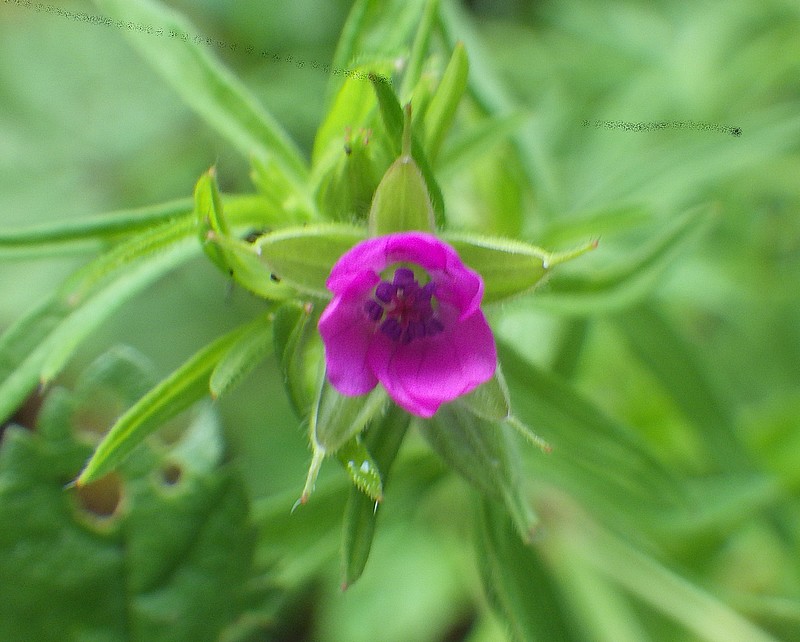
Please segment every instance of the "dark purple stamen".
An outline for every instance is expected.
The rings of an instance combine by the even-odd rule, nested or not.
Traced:
[[[397,292],[397,286],[394,285],[383,280],[376,288],[375,295],[378,300],[384,303],[389,303],[396,294]]]
[[[373,300],[370,300],[365,303],[365,310],[372,321],[376,322],[382,317],[383,313],[383,307],[377,302]]]
[[[380,330],[391,339],[396,341],[400,339],[403,333],[403,329],[399,321],[393,317],[389,317],[384,320],[380,326]]]
[[[380,331],[394,341],[406,344],[414,340],[435,335],[443,331],[445,327],[436,316],[433,300],[436,285],[431,281],[421,287],[417,281],[413,271],[407,268],[397,268],[391,281],[382,281],[375,287],[374,298],[365,302],[364,309],[369,319],[377,324]]]
[[[412,270],[407,268],[398,268],[395,273],[392,283],[399,288],[408,286],[412,284],[416,284],[415,276]]]

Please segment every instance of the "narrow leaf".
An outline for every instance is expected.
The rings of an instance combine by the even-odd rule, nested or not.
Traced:
[[[678,334],[677,330],[651,305],[641,305],[614,318],[614,324],[623,334],[628,344],[643,366],[650,371],[669,393],[675,403],[693,423],[698,442],[704,443],[707,461],[714,462],[718,470],[732,472],[749,470],[753,465],[734,428],[734,421],[726,404],[711,384],[709,376],[702,368],[703,355]]]
[[[453,174],[474,164],[474,162],[495,150],[501,143],[505,142],[532,116],[526,112],[515,111],[508,114],[493,116],[474,125],[465,132],[453,137],[442,149],[436,166],[440,176]]]
[[[105,240],[114,239],[164,223],[189,214],[192,208],[192,201],[186,197],[161,204],[134,209],[112,212],[79,220],[59,221],[34,227],[15,230],[0,230],[0,251],[23,249],[39,249],[50,253],[54,246],[66,245],[93,240]]]
[[[217,364],[212,372],[209,383],[209,387],[212,398],[217,399],[231,390],[261,362],[273,352],[274,345],[270,315],[261,316],[247,326],[243,333],[224,355]]]
[[[640,506],[640,512],[672,506],[679,494],[674,477],[642,439],[629,427],[611,417],[566,381],[524,360],[507,344],[500,342],[498,346],[504,372],[515,406],[514,412],[521,420],[536,426],[537,430],[553,447],[553,456],[537,459],[537,468],[542,478],[551,475],[588,504],[617,508],[614,514],[630,515],[632,505]]]
[[[468,61],[466,52],[463,43],[458,42],[455,47],[438,87],[425,114],[425,149],[430,162],[435,165],[443,140],[453,121],[457,107],[466,89],[468,73]]]
[[[406,100],[415,85],[419,82],[424,62],[429,53],[430,41],[433,30],[437,20],[439,0],[426,0],[424,10],[418,25],[404,75],[401,93]]]
[[[200,248],[190,239],[192,221],[181,219],[171,226],[160,226],[156,230],[138,235],[97,259],[73,275],[54,296],[8,330],[0,339],[0,372],[4,375],[0,384],[0,416],[7,417],[41,381],[47,382],[58,374],[76,347],[120,306],[156,279],[193,255]]]
[[[571,615],[565,609],[559,594],[559,587],[554,583],[552,573],[534,549],[522,542],[502,506],[483,497],[477,524],[477,551],[483,586],[490,602],[505,622],[512,639],[518,642],[526,642],[536,640],[578,640],[576,633],[569,625]]]
[[[633,304],[647,295],[655,288],[666,269],[685,249],[706,231],[712,219],[710,207],[690,211],[664,230],[659,238],[649,246],[612,268],[593,271],[589,274],[560,274],[550,281],[546,290],[539,291],[532,301],[535,305],[558,313],[574,315],[593,315],[617,311]]]
[[[299,195],[303,194],[303,185],[307,171],[302,155],[274,118],[263,108],[238,79],[211,54],[208,48],[193,36],[199,31],[178,13],[165,5],[147,0],[140,0],[134,3],[123,0],[95,0],[95,4],[105,13],[116,19],[162,30],[166,35],[159,37],[133,29],[124,30],[141,55],[169,82],[188,104],[235,145],[245,156],[256,155],[275,158],[289,179],[296,185]]]
[[[450,404],[440,408],[436,415],[425,422],[421,432],[435,451],[440,455],[445,462],[486,496],[505,505],[521,537],[526,541],[530,539],[538,520],[521,483],[519,462],[508,434],[508,428],[502,423],[486,421],[458,404]]]
[[[162,424],[207,394],[209,376],[219,361],[249,328],[245,326],[224,335],[195,354],[186,362],[146,394],[119,418],[101,442],[77,479],[77,485],[82,486],[101,477],[112,470],[139,444]]]
[[[392,88],[388,84],[377,79],[372,79],[372,84],[377,97],[383,122],[390,139],[394,145],[394,153],[398,156],[403,153],[403,125],[404,121],[403,112],[397,97]],[[444,202],[441,190],[431,169],[430,165],[421,145],[412,132],[409,132],[411,154],[424,178],[434,212],[437,226],[443,227],[445,222]]]
[[[369,556],[380,509],[373,499],[353,486],[346,505],[343,527],[342,562],[343,571],[342,588],[345,589],[356,581],[362,574]],[[384,490],[388,482],[389,475],[410,423],[410,416],[392,404],[382,419],[373,423],[364,438],[364,442],[376,465],[381,474]]]

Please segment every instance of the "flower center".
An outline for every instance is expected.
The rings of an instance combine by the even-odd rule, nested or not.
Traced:
[[[443,331],[444,327],[437,317],[433,303],[435,285],[432,281],[420,286],[415,277],[413,271],[407,268],[397,268],[391,282],[386,280],[380,282],[375,288],[374,297],[366,302],[364,308],[369,318],[376,323],[381,332],[396,342],[406,344],[416,339],[435,335]]]

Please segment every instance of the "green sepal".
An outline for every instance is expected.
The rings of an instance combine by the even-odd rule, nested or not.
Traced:
[[[424,178],[413,158],[408,155],[403,155],[391,165],[376,189],[369,215],[369,230],[371,235],[376,236],[413,230],[434,232],[434,215]]]
[[[454,401],[462,405],[474,414],[489,421],[505,421],[511,413],[509,394],[506,383],[498,366],[493,377],[488,381],[478,387],[470,393]]]
[[[324,224],[288,228],[265,234],[255,241],[254,248],[272,275],[303,293],[316,297],[330,298],[330,293],[326,288],[325,284],[333,266],[340,257],[355,244],[366,237],[366,231],[362,228],[341,224]]]
[[[368,394],[354,397],[344,396],[335,389],[326,378],[321,387],[316,407],[312,413],[310,420],[311,437],[315,445],[330,454],[337,452],[344,444],[364,430],[370,420],[383,411],[388,399],[385,390],[379,385]]]
[[[485,286],[483,300],[484,304],[494,303],[531,290],[544,280],[552,267],[578,256],[596,247],[596,242],[591,242],[570,251],[556,253],[547,251],[531,244],[509,239],[487,237],[472,234],[457,233],[453,234],[443,234],[442,238],[454,247],[465,264],[480,274]]]
[[[377,97],[381,115],[394,154],[401,157],[408,156],[413,158],[423,178],[433,212],[436,225],[443,228],[445,224],[444,202],[441,190],[431,168],[422,146],[412,133],[412,124],[411,105],[406,103],[405,110],[401,107],[396,95],[390,85],[373,77],[372,84]]]
[[[466,51],[463,43],[459,42],[454,47],[453,52],[437,89],[425,113],[425,135],[424,140],[426,153],[430,162],[434,165],[444,138],[454,119],[457,107],[466,89],[469,67]]]
[[[491,422],[475,414],[465,407],[455,402],[441,407],[434,417],[424,422],[421,432],[431,446],[447,464],[485,495],[504,504],[520,535],[526,541],[530,540],[538,520],[521,484],[520,468],[509,432],[509,428],[505,423]]]
[[[289,400],[298,416],[305,417],[310,412],[317,384],[317,374],[320,355],[319,341],[315,339],[315,329],[312,321],[313,306],[292,301],[284,304],[276,311],[273,323],[273,337],[275,353],[278,358]]]
[[[383,486],[380,473],[376,464],[361,439],[356,436],[343,445],[337,452],[336,456],[343,465],[355,487],[375,502],[381,502],[383,498]]]
[[[214,264],[243,287],[258,296],[269,299],[285,299],[294,294],[291,288],[279,282],[261,262],[258,249],[251,243],[232,237],[229,224],[223,214],[223,207],[217,183],[215,168],[212,167],[200,177],[195,188],[195,212],[198,236],[204,251]]]
[[[211,261],[223,272],[228,273],[229,265],[223,249],[217,245],[206,243],[211,235],[223,237],[229,235],[229,229],[222,213],[222,204],[216,178],[216,169],[212,165],[197,181],[194,191],[194,210],[196,221],[198,238],[204,251]]]
[[[369,130],[363,128],[353,132],[349,131],[343,136],[341,145],[332,156],[332,165],[328,167],[320,183],[317,195],[320,208],[327,219],[349,222],[353,221],[366,222],[373,196],[390,158],[377,147]]]
[[[232,237],[215,235],[211,233],[207,238],[204,248],[208,254],[209,248],[214,247],[218,249],[227,266],[227,272],[235,282],[250,292],[260,297],[271,300],[284,300],[296,295],[295,290],[272,273],[261,259],[258,248],[252,243]]]
[[[326,117],[318,129],[314,142],[312,154],[312,168],[316,169],[327,164],[326,160],[333,154],[338,154],[341,149],[342,138],[347,131],[356,132],[360,129],[370,129],[376,121],[375,111],[377,103],[374,91],[367,79],[373,77],[382,84],[386,84],[392,66],[391,62],[376,62],[371,64],[356,67],[340,88]]]
[[[368,394],[352,397],[342,395],[331,385],[323,373],[321,378],[316,397],[309,419],[309,439],[312,450],[312,461],[300,501],[305,503],[313,490],[314,484],[322,462],[326,456],[335,454],[351,440],[362,432],[370,421],[382,413],[387,403],[388,397],[382,387],[378,386]]]
[[[454,401],[453,404],[459,406],[474,415],[481,420],[506,425],[514,430],[530,444],[546,453],[551,452],[552,448],[546,441],[516,416],[512,414],[508,387],[499,364],[493,377],[470,393]]]

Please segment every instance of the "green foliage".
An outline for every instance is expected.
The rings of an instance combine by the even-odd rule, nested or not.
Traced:
[[[126,407],[151,385],[151,378],[142,368],[140,356],[118,349],[99,358],[76,383],[74,393],[57,387],[48,394],[34,430],[12,425],[6,429],[0,454],[0,513],[4,526],[0,540],[0,638],[8,640],[153,640],[184,639],[213,640],[234,629],[243,610],[264,608],[268,592],[252,583],[258,574],[252,563],[257,534],[250,522],[248,499],[242,483],[230,467],[220,467],[221,437],[216,416],[207,406],[197,411],[182,438],[170,446],[151,443],[142,446],[117,472],[82,488],[65,488],[92,450],[87,437],[105,428],[104,421],[120,407]]]
[[[452,0],[358,0],[351,5],[291,3],[269,15],[244,3],[187,8],[192,20],[156,0],[94,0],[96,9],[115,23],[92,26],[24,2],[3,4],[1,86],[10,117],[0,124],[0,255],[4,295],[0,311],[0,640],[245,640],[308,637],[326,642],[370,640],[791,640],[800,637],[797,386],[800,338],[798,241],[800,102],[796,8],[785,2],[673,3],[471,3],[472,16]],[[497,338],[501,366],[495,378],[423,422],[396,408],[380,388],[365,397],[342,397],[325,380],[317,322],[330,296],[325,284],[335,260],[369,234],[420,228],[441,236],[485,281],[484,306]],[[147,348],[162,374],[152,377],[135,350],[115,349],[85,368],[109,344],[109,336]],[[133,51],[157,73],[127,91],[142,66]],[[304,489],[301,465],[308,455],[304,432],[313,451]],[[55,59],[50,29],[64,31]],[[117,210],[91,217],[77,215],[92,208]],[[168,101],[169,88],[192,112]],[[75,69],[60,58],[75,51]],[[43,54],[30,55],[34,36]]]

